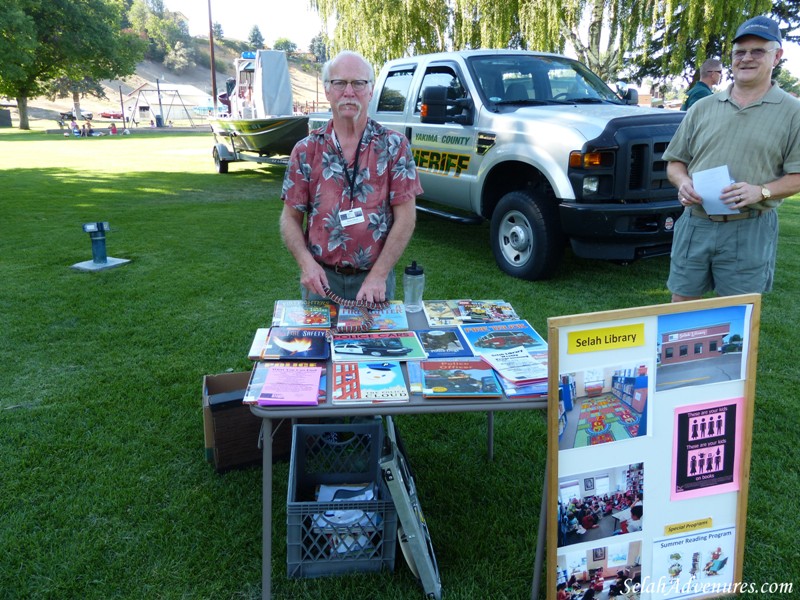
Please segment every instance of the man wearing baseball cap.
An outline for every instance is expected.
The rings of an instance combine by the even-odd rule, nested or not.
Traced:
[[[667,175],[678,191],[678,198],[685,209],[675,227],[668,283],[673,302],[696,299],[711,291],[719,295],[768,292],[772,289],[778,237],[777,208],[783,199],[800,192],[800,102],[782,90],[771,78],[773,70],[783,55],[781,34],[777,22],[760,15],[741,24],[733,39],[732,62],[733,82],[727,89],[698,101],[686,115],[663,156],[668,162]],[[726,165],[732,182],[720,190],[719,198],[726,207],[724,214],[708,214],[703,207],[703,199],[694,187],[693,174]]]

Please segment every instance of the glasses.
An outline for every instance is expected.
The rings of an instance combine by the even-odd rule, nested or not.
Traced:
[[[370,83],[368,80],[351,80],[335,79],[329,81],[330,87],[339,92],[345,91],[349,83],[354,92],[363,92]]]
[[[742,60],[749,54],[753,60],[759,60],[764,58],[766,54],[775,51],[776,49],[755,48],[750,50],[736,50],[732,53],[734,60],[738,61]]]

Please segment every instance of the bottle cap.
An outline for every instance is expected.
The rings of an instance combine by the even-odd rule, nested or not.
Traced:
[[[423,268],[417,265],[416,261],[412,261],[412,264],[406,267],[404,271],[406,275],[417,276],[424,274]]]

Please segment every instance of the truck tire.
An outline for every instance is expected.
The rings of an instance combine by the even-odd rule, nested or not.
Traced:
[[[492,215],[490,232],[492,249],[497,263],[501,270],[512,276],[528,280],[542,280],[551,277],[558,267],[564,251],[563,236],[560,229],[556,208],[551,201],[537,197],[527,191],[512,191],[502,197]]]
[[[217,173],[224,174],[228,173],[228,161],[222,160],[219,153],[218,149],[215,147],[213,150],[213,157]]]

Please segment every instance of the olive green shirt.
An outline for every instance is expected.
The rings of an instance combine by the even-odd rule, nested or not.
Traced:
[[[800,173],[800,101],[785,92],[774,82],[771,89],[758,101],[741,109],[730,96],[731,87],[697,102],[691,111],[687,113],[663,156],[664,160],[681,162],[687,165],[689,175],[695,172],[726,165],[733,181],[764,185],[791,173]],[[763,210],[779,206],[782,200],[770,199],[753,204],[749,208]]]

